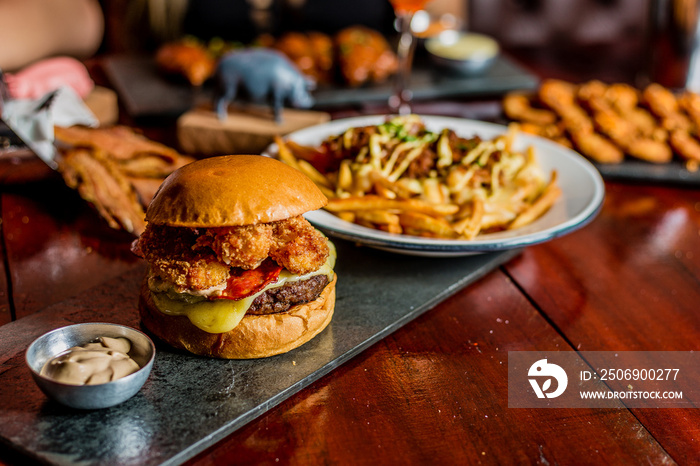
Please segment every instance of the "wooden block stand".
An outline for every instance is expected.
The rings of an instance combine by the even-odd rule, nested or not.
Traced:
[[[272,142],[275,135],[282,136],[300,129],[329,121],[331,116],[324,112],[290,109],[283,109],[281,124],[276,123],[270,109],[261,107],[230,107],[228,118],[222,122],[210,108],[200,108],[189,111],[181,116],[177,122],[177,136],[182,151],[195,156],[207,156],[231,154],[259,154]]]
[[[99,86],[96,86],[90,94],[84,100],[86,105],[94,114],[102,127],[111,126],[118,122],[119,112],[117,94],[113,90]]]

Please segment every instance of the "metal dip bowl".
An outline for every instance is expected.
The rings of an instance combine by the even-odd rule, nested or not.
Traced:
[[[459,73],[469,75],[477,75],[483,73],[494,63],[500,52],[500,48],[497,42],[489,36],[473,33],[466,33],[454,30],[448,30],[426,40],[424,45],[431,58],[436,64]]]
[[[149,376],[155,356],[155,345],[147,335],[135,329],[121,325],[105,323],[82,323],[59,328],[42,335],[29,346],[26,352],[26,361],[39,388],[50,398],[70,407],[81,409],[97,409],[110,407],[126,401],[139,391]],[[62,383],[41,375],[41,371],[46,362],[73,347],[93,342],[99,337],[126,338],[131,341],[131,349],[128,354],[141,367],[137,371],[120,379],[97,385],[74,385]]]

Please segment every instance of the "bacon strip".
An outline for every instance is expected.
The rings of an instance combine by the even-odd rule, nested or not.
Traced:
[[[258,268],[250,270],[238,269],[234,269],[227,281],[227,287],[218,298],[237,300],[250,296],[261,290],[270,283],[276,282],[283,268],[270,259],[266,259]]]

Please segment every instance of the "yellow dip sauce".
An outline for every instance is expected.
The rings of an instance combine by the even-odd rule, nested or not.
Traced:
[[[484,35],[472,33],[460,33],[456,31],[446,31],[435,37],[426,41],[425,48],[434,55],[447,59],[460,61],[465,60],[484,60],[492,58],[499,53],[499,47],[497,42],[491,37]]]

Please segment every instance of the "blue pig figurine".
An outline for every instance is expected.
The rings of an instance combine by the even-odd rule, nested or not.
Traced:
[[[293,107],[308,108],[313,105],[313,99],[309,92],[314,86],[314,81],[303,75],[289,59],[281,53],[271,49],[259,48],[249,48],[230,52],[220,60],[216,72],[218,83],[218,89],[215,104],[218,117],[221,121],[226,118],[229,104],[235,99],[241,84],[254,102],[265,102],[271,99],[273,107],[275,120],[278,124],[281,120],[281,111],[286,99]]]

